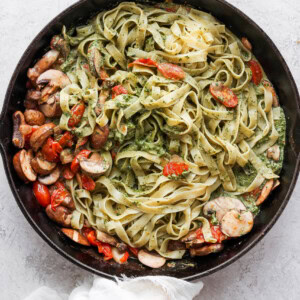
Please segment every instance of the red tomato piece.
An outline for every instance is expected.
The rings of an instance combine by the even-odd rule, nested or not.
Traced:
[[[49,190],[47,186],[38,182],[39,181],[35,181],[33,184],[33,192],[36,198],[40,205],[44,207],[48,206],[51,202],[51,198]]]
[[[49,137],[42,147],[41,153],[42,152],[46,160],[50,161],[51,162],[57,162],[58,160],[58,154],[60,150],[62,150],[60,145],[52,139],[52,137]],[[59,145],[59,147],[57,146]]]
[[[130,246],[128,246],[129,250],[131,251],[133,255],[137,257],[138,255],[139,249],[138,248],[134,248]]]
[[[221,232],[220,226],[211,226],[212,237],[213,236],[216,240],[217,238],[217,243],[223,243],[221,242],[227,239],[227,236]]]
[[[262,70],[260,65],[257,61],[253,60],[250,60],[249,63],[250,68],[252,72],[252,80],[255,85],[259,85],[262,79],[263,75]]]
[[[129,64],[128,67],[132,67],[134,65],[140,65],[150,67],[157,67],[157,63],[151,59],[147,59],[142,58],[138,59]]]
[[[203,241],[201,242],[205,242],[205,240],[203,235],[202,228],[198,228],[196,231],[196,233],[197,239]]]
[[[222,82],[213,82],[210,86],[209,90],[215,100],[216,100],[225,106],[229,108],[234,108],[238,103],[238,98],[231,89],[225,86],[224,86]]]
[[[85,150],[82,150],[76,155],[71,164],[70,168],[73,173],[77,173],[78,172],[80,167],[79,160],[82,157],[86,157],[86,158],[90,155],[91,151],[89,150],[83,149]]]
[[[85,174],[83,174],[81,175],[82,187],[86,190],[91,191],[95,189],[96,185],[96,184],[93,179],[89,176]]]
[[[121,263],[125,263],[127,261],[129,257],[129,253],[126,251],[123,256],[120,260]]]
[[[103,259],[107,260],[111,259],[113,257],[112,254],[111,246],[109,244],[103,243],[96,239],[96,234],[94,230],[92,229],[86,228],[84,232],[90,244],[94,246],[98,247],[98,252],[104,254],[105,258]]]
[[[166,164],[163,170],[163,175],[167,177],[171,175],[175,175],[177,176],[181,175],[184,171],[188,171],[189,167],[188,165],[184,163],[170,162],[167,164]]]
[[[75,175],[71,170],[69,166],[66,166],[63,171],[63,177],[67,180],[71,180]]]
[[[60,147],[64,147],[67,146],[70,141],[72,141],[73,137],[74,137],[72,133],[68,131],[67,131],[60,137],[59,138],[57,142],[62,146]]]
[[[94,246],[97,246],[102,243],[96,239],[96,234],[94,230],[90,229],[87,228],[86,231],[86,235],[88,240],[90,244]]]
[[[83,116],[85,110],[85,106],[83,102],[80,102],[72,107],[71,112],[71,116],[68,122],[68,126],[72,128],[76,126],[81,120]]]
[[[63,148],[62,147],[58,142],[54,141],[52,144],[53,151],[58,154],[62,152]]]
[[[112,249],[110,245],[105,243],[101,243],[100,241],[101,245],[102,246],[98,245],[98,251],[99,253],[103,253],[104,255],[104,260],[109,260],[113,258],[112,251]]]
[[[128,94],[128,91],[121,85],[116,85],[118,86],[114,86],[112,89],[112,99],[113,99],[117,96],[121,94]]]
[[[55,183],[55,185],[57,188],[52,192],[51,199],[51,207],[53,211],[56,211],[56,207],[57,207],[63,202],[65,198],[70,196],[70,194],[66,189],[64,185],[60,182]]]
[[[161,72],[164,77],[168,79],[179,80],[181,80],[185,78],[185,73],[183,70],[183,69],[176,65],[169,63],[161,63],[157,65],[157,69]]]

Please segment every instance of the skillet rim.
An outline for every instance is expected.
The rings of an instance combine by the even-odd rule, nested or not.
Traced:
[[[19,207],[25,217],[31,226],[48,245],[61,255],[76,265],[94,274],[113,280],[120,276],[108,274],[83,263],[71,255],[67,253],[50,239],[41,229],[31,217],[24,205],[17,190],[9,168],[10,163],[8,159],[6,149],[8,141],[3,139],[0,135],[0,150],[2,155],[3,163],[10,188]],[[299,173],[300,165],[300,153],[294,153],[297,157],[295,164],[295,170],[289,184],[289,187],[279,208],[265,227],[254,240],[236,254],[224,262],[216,266],[205,271],[188,276],[182,277],[182,279],[190,281],[209,275],[230,265],[249,251],[269,232],[282,213],[290,199],[292,193],[295,187]],[[27,61],[29,55],[32,51],[33,46],[50,30],[47,28],[54,26],[63,17],[69,15],[71,11],[89,0],[79,0],[62,11],[57,15],[36,35],[27,48],[20,59],[13,73],[6,92],[2,110],[0,117],[0,126],[4,125],[4,117],[7,113],[10,98],[22,65]],[[300,123],[300,99],[296,84],[294,79],[285,60],[274,43],[269,37],[256,23],[240,10],[231,4],[224,0],[214,0],[217,2],[228,7],[236,14],[243,18],[255,28],[255,30],[260,32],[273,50],[280,61],[288,79],[290,81],[297,104],[297,111],[296,122]],[[125,1],[116,1],[114,5],[119,3]],[[214,15],[212,11],[210,12]]]

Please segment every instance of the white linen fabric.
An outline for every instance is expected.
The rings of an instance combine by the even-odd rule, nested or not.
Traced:
[[[166,276],[146,276],[148,277],[131,278],[123,277],[122,281],[118,279],[114,281],[99,277],[95,277],[92,284],[84,283],[73,290],[70,295],[60,294],[54,290],[44,286],[39,288],[23,300],[100,300],[142,300],[192,300],[203,289],[203,283],[200,281],[195,283],[191,283],[183,280]]]

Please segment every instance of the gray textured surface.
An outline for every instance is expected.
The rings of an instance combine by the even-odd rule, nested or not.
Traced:
[[[299,299],[300,291],[299,279],[300,271],[300,252],[299,248],[300,240],[299,204],[300,192],[300,181],[288,206],[279,220],[269,234],[250,252],[232,265],[221,271],[203,279],[205,287],[198,299],[295,299]],[[40,285],[47,285],[60,291],[69,292],[73,286],[91,274],[73,265],[54,252],[33,230],[22,215],[14,200],[6,180],[1,160],[0,165],[0,177],[2,181],[0,188],[0,299],[7,300],[14,300],[21,299]],[[0,0],[0,35],[1,39],[0,58],[0,102],[3,98],[11,75],[18,61],[28,44],[44,25],[63,9],[76,1],[72,0]],[[299,57],[300,45],[295,42],[300,39],[300,0],[294,0],[230,0],[229,2],[238,7],[261,26],[273,40],[280,50],[289,65],[299,87],[300,79],[300,62]]]

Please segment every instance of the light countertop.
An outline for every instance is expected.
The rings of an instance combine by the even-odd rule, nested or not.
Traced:
[[[203,279],[205,286],[201,294],[197,299],[221,300],[244,299],[286,299],[295,300],[300,298],[300,286],[299,282],[300,270],[300,223],[298,214],[300,210],[300,181],[299,181],[287,207],[278,221],[265,238],[252,250],[236,262],[224,269]],[[26,221],[18,207],[8,186],[1,159],[0,166],[0,294],[1,300],[17,300],[22,299],[39,286],[47,285],[60,291],[69,292],[76,283],[91,275],[63,258],[42,240]],[[77,1],[73,0],[25,0],[0,0],[0,35],[1,39],[0,56],[0,101],[3,101],[10,78],[17,63],[27,46],[44,25],[65,8]],[[300,1],[296,0],[232,0],[228,1],[240,9],[261,26],[276,44],[286,60],[300,88],[300,44],[296,42],[300,39]]]

